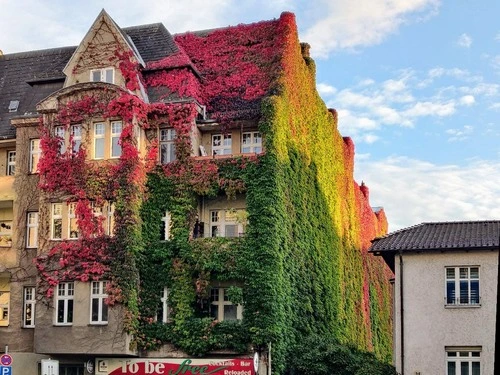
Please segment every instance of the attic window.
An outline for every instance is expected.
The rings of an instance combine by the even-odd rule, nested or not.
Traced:
[[[114,83],[114,68],[110,67],[112,68],[95,69],[90,71],[90,80],[93,82],[99,82]]]
[[[11,112],[17,112],[19,104],[20,103],[19,100],[11,100],[8,108],[10,113]]]

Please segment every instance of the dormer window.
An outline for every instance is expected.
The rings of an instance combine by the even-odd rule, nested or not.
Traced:
[[[11,100],[8,108],[9,112],[17,112],[19,105],[19,100]]]
[[[110,68],[95,69],[90,71],[90,80],[93,82],[99,82],[114,83],[114,68],[110,67]]]

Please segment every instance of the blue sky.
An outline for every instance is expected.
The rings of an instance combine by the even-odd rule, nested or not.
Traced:
[[[339,129],[342,135],[352,137],[356,145],[355,178],[369,185],[372,206],[384,206],[392,230],[428,221],[500,219],[500,26],[498,22],[500,0],[466,0],[314,0],[300,1],[194,0],[174,1],[158,0],[132,3],[121,1],[78,1],[0,0],[0,48],[6,53],[79,44],[102,7],[123,27],[162,21],[172,33],[246,23],[279,17],[281,11],[293,11],[296,15],[301,40],[311,44],[311,52],[316,61],[318,89],[328,106],[339,111]]]

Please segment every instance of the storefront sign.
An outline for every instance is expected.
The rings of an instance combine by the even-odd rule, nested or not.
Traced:
[[[253,359],[187,359],[183,358],[175,359],[165,359],[143,358],[139,359],[117,358],[98,358],[96,361],[96,375],[255,375]]]

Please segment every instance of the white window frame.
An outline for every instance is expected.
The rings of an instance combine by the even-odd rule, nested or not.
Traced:
[[[481,303],[480,292],[481,292],[480,283],[480,266],[447,266],[445,269],[445,306],[474,306],[479,307]],[[477,296],[472,293],[472,285],[477,283]],[[454,297],[449,297],[449,287],[453,286]],[[467,297],[462,292],[466,289]],[[473,270],[477,277],[472,276]],[[463,287],[465,283],[466,288]]]
[[[243,132],[241,140],[241,153],[262,153],[262,134],[256,130],[251,132]],[[245,144],[245,138],[249,139]]]
[[[32,212],[27,212],[27,222],[26,243],[26,247],[29,248],[37,248],[38,246],[38,212],[34,211]]]
[[[36,294],[36,290],[34,286],[26,286],[23,290],[23,328],[35,328],[35,316]]]
[[[62,240],[63,236],[63,204],[61,203],[52,203],[51,206],[51,239],[54,240]],[[56,222],[60,222],[60,230],[57,231],[61,233],[57,235],[56,237]]]
[[[59,153],[63,155],[66,151],[66,130],[65,126],[55,126],[54,129],[54,135],[57,139],[58,137],[59,145]]]
[[[162,236],[161,240],[164,241],[169,241],[171,238],[171,227],[172,225],[171,214],[168,210],[167,212],[166,210],[164,218],[163,216],[161,220],[163,223],[163,230],[161,234]]]
[[[238,222],[237,217],[238,213],[244,211],[244,209],[216,209],[212,210],[209,210],[209,231],[208,236],[213,237],[224,237],[233,238],[242,236],[244,233],[244,228],[242,223]],[[237,232],[233,235],[228,235],[228,227],[232,226]]]
[[[90,81],[93,82],[102,82],[114,84],[115,78],[115,69],[112,67],[105,67],[107,68],[94,69],[90,70]],[[94,73],[99,73],[100,77],[97,81],[94,78]],[[107,73],[111,71],[111,82],[106,78],[108,78]]]
[[[16,151],[8,151],[7,154],[7,171],[6,171],[8,176],[13,176],[15,175],[16,155]]]
[[[170,321],[170,314],[168,300],[170,291],[168,287],[164,287],[162,291],[160,293],[160,308],[157,315],[157,321],[161,321],[163,323],[169,323]]]
[[[79,237],[79,231],[77,223],[76,210],[76,205],[75,201],[67,204],[67,239],[74,240],[78,239]]]
[[[40,145],[40,139],[31,139],[30,142],[30,155],[29,172],[33,174],[38,173],[37,169],[41,154]]]
[[[219,321],[228,320],[242,320],[243,307],[240,303],[236,305],[236,319],[226,319],[225,314],[225,306],[235,306],[227,297],[227,287],[213,287],[210,291],[210,312],[212,317]],[[216,315],[213,313],[217,311]]]
[[[107,281],[92,281],[90,284],[90,324],[95,325],[103,325],[108,324],[109,310],[106,301],[108,297],[107,290]],[[94,319],[94,300],[97,304],[97,319]]]
[[[122,152],[122,148],[120,144],[120,140],[123,129],[123,125],[122,121],[111,121],[110,126],[111,131],[110,132],[110,158],[118,158],[121,156]],[[119,131],[117,132],[115,128],[115,126],[119,126]],[[116,139],[116,151],[114,147],[114,142]]]
[[[71,141],[71,146],[73,154],[75,154],[79,152],[81,146],[82,140],[82,126],[79,124],[74,124],[76,125],[71,125],[70,129]]]
[[[464,348],[446,348],[446,375],[481,375],[481,348],[476,349]],[[467,363],[467,371],[462,372],[461,363]],[[476,367],[476,370],[480,370],[473,372],[472,368],[474,364],[477,364],[479,368]],[[449,371],[452,369],[449,367],[454,367],[454,371]]]
[[[172,128],[160,128],[159,131],[159,151],[160,163],[164,165],[165,164],[172,162],[176,160],[175,146],[176,130]]]
[[[106,123],[104,122],[97,122],[93,124],[93,159],[100,160],[105,158],[106,152],[106,144],[105,140],[106,130]],[[97,155],[97,149],[98,141],[100,146],[101,144],[102,150],[102,156],[101,154]],[[98,131],[99,128],[99,133]],[[102,128],[102,133],[101,131]]]
[[[61,325],[69,326],[73,324],[74,312],[74,282],[62,282],[57,285],[57,289],[55,295],[56,302],[55,307],[55,325]],[[59,319],[59,313],[60,307],[62,307],[63,317],[61,322]]]
[[[212,155],[231,155],[232,153],[232,135],[230,134],[213,134],[212,137]]]

